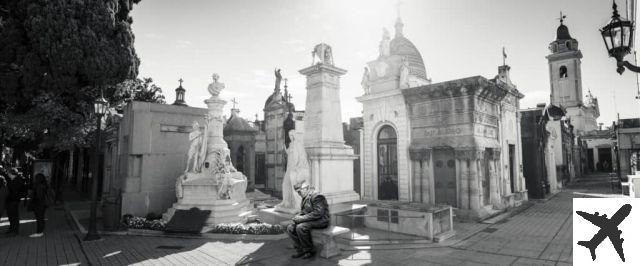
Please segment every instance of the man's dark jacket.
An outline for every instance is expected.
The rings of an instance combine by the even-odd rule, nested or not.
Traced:
[[[313,192],[308,195],[302,199],[301,208],[301,213],[297,215],[294,219],[295,223],[299,223],[313,221],[324,222],[329,223],[330,219],[328,204],[324,196],[316,192]]]
[[[14,179],[8,178],[7,179],[7,185],[8,193],[6,201],[7,203],[12,202],[19,202],[22,197],[23,199],[26,195],[27,190],[25,189],[27,188],[23,180],[19,177],[15,177]]]

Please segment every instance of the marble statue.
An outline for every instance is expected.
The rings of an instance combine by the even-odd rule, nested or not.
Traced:
[[[403,57],[402,60],[399,73],[399,88],[408,88],[409,86],[409,76],[410,72],[409,63],[406,57]]]
[[[225,88],[224,84],[218,81],[219,76],[213,73],[213,83],[209,84],[208,90],[212,97],[204,101],[208,108],[203,129],[197,121],[192,124],[193,130],[189,135],[190,146],[187,155],[188,159],[185,172],[178,177],[175,184],[175,189],[177,200],[167,211],[163,216],[164,221],[170,221],[177,210],[188,210],[194,207],[211,211],[206,221],[207,226],[220,223],[241,222],[250,214],[250,203],[245,194],[247,186],[247,178],[243,173],[236,170],[232,164],[228,145],[223,138],[223,126],[224,120],[222,116],[223,108],[226,102],[219,97],[220,92]]]
[[[199,172],[204,158],[201,156],[203,147],[204,145],[206,148],[206,143],[202,144],[205,141],[204,134],[200,129],[199,123],[195,120],[192,125],[192,131],[189,135],[190,146],[187,155],[188,155],[186,168],[184,172]]]
[[[303,135],[299,133],[296,134],[296,130],[289,131],[289,136],[292,140],[289,147],[286,151],[288,160],[287,165],[287,169],[284,176],[282,186],[282,202],[275,207],[277,211],[291,213],[295,213],[299,208],[302,199],[294,190],[293,186],[297,183],[304,181],[310,184],[310,168],[309,163],[304,145]]]
[[[333,65],[333,58],[330,46],[326,44],[322,43],[315,46],[313,51],[312,52],[312,65],[316,64],[324,64]],[[317,63],[316,61],[317,58]]]
[[[366,67],[365,66],[361,84],[364,90],[365,95],[367,95],[370,93],[369,74],[369,69]]]
[[[212,75],[213,81],[212,83],[208,85],[208,90],[212,97],[210,98],[213,98],[218,97],[219,93],[223,90],[225,86],[224,83],[222,83],[218,82],[219,76],[219,75],[215,73],[213,74]]]
[[[385,57],[390,55],[390,36],[389,31],[385,28],[383,28],[383,37],[379,45],[379,53],[380,53],[379,57]]]
[[[273,71],[275,72],[274,73],[276,78],[275,86],[274,90],[277,91],[281,90],[280,89],[280,86],[282,78],[281,73],[281,69],[277,69]]]

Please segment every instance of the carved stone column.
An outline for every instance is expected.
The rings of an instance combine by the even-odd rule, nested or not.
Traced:
[[[461,184],[459,194],[460,192],[460,204],[459,208],[477,210],[481,205],[481,200],[479,190],[482,188],[479,182],[478,161],[483,158],[483,151],[475,149],[461,149],[456,151],[456,159],[461,161],[460,173],[461,172],[460,178]]]
[[[413,174],[412,178],[413,186],[413,193],[412,197],[413,201],[425,203],[432,203],[432,183],[431,155],[432,149],[420,148],[414,148],[409,150],[410,154],[410,158],[413,165]]]

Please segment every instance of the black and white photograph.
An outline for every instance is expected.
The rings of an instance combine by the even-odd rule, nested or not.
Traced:
[[[640,255],[635,256],[640,208],[640,75],[636,36],[638,0],[1,0],[0,9],[0,265],[574,265],[632,265],[640,263]]]

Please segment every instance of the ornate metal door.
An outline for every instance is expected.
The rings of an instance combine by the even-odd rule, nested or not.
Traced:
[[[383,200],[398,200],[398,191],[397,160],[397,137],[394,129],[389,126],[384,126],[379,132],[377,141],[378,165],[378,199]]]
[[[490,151],[492,149],[485,149],[484,156],[484,163],[483,167],[484,169],[484,173],[482,178],[483,200],[483,205],[489,205],[490,203],[490,186],[491,170],[490,166],[491,162]]]
[[[453,149],[436,149],[433,154],[435,190],[435,203],[446,204],[456,207],[457,203],[456,170],[455,166],[456,164]]]

